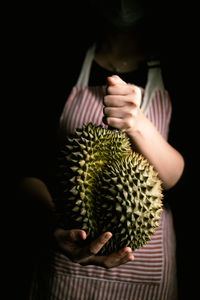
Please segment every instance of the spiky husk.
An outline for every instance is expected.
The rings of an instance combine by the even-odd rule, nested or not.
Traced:
[[[113,236],[101,250],[101,255],[106,255],[126,246],[130,247],[134,250],[141,247],[147,243],[159,223],[158,223],[162,209],[162,193],[161,182],[153,168],[143,156],[135,152],[133,152],[128,138],[125,133],[94,126],[91,123],[86,126],[84,125],[81,129],[77,129],[73,135],[67,138],[65,147],[61,154],[59,166],[60,190],[56,203],[57,210],[64,228],[79,228],[85,230],[87,234],[88,240],[93,240],[102,233],[107,231],[111,231]]]

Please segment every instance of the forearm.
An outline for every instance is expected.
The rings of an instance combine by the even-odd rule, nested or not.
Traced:
[[[163,181],[163,185],[165,189],[169,189],[177,183],[181,176],[183,171],[184,165],[184,160],[181,154],[168,143],[161,135],[152,123],[145,117],[141,111],[139,113],[140,122],[138,122],[137,130],[129,130],[128,134],[133,144],[133,146],[136,150],[147,158],[149,162],[153,165],[155,169],[158,173],[159,178]]]
[[[19,204],[23,210],[22,218],[25,220],[23,222],[25,227],[24,230],[30,232],[30,237],[31,243],[37,243],[44,244],[50,240],[51,240],[52,232],[56,226],[57,222],[53,200],[51,195],[47,187],[44,182],[37,178],[33,177],[26,177],[20,180],[19,187]]]
[[[39,203],[43,206],[47,208],[46,209],[53,212],[54,210],[54,205],[52,197],[48,190],[48,189],[45,183],[41,180],[37,178],[33,177],[25,177],[20,181],[19,186],[19,190],[21,195],[25,198],[33,200]]]
[[[141,90],[137,87],[133,85],[128,85],[121,79],[115,75],[111,77],[108,77],[107,82],[108,80],[107,94],[104,98],[104,114],[106,118],[105,123],[109,126],[119,129],[126,132],[132,141],[134,149],[145,157],[154,167],[163,183],[164,188],[168,189],[175,185],[181,176],[184,168],[184,162],[183,158],[179,152],[175,150],[172,146],[168,144],[155,127],[145,116],[140,109],[141,97]]]

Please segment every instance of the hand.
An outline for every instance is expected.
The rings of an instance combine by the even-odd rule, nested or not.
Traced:
[[[139,124],[140,108],[141,99],[142,97],[140,88],[134,85],[125,83],[121,78],[116,75],[107,78],[108,84],[107,90],[107,94],[104,98],[104,123],[114,128],[116,128],[126,132],[137,130]]]
[[[128,247],[122,249],[107,256],[99,256],[97,255],[100,250],[105,244],[112,236],[111,232],[106,232],[101,235],[95,240],[88,244],[86,240],[86,235],[85,231],[77,229],[67,230],[62,229],[58,228],[54,233],[54,236],[58,245],[63,252],[74,262],[79,263],[83,265],[93,264],[94,265],[98,265],[107,268],[117,267],[118,266],[134,260],[134,256],[131,254],[132,250]]]

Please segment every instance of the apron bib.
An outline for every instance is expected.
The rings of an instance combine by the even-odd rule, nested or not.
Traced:
[[[77,128],[82,127],[83,124],[87,125],[90,122],[96,125],[101,125],[104,127],[108,127],[102,122],[103,114],[103,98],[106,94],[106,86],[94,86],[92,87],[88,86],[89,79],[92,62],[95,54],[95,44],[87,51],[76,85],[73,88],[65,104],[60,120],[60,127],[63,135],[69,134]],[[141,108],[142,112],[150,119],[164,137],[167,138],[169,121],[170,121],[171,109],[171,105],[168,93],[164,90],[164,86],[162,78],[161,70],[157,61],[147,63],[148,67],[147,82],[145,87],[142,91],[143,99],[142,97]],[[157,116],[159,112],[159,117]]]

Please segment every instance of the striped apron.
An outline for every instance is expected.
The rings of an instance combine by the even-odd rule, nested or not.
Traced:
[[[175,253],[175,239],[172,216],[169,209],[164,209],[160,221],[160,225],[156,230],[150,241],[143,247],[134,251],[135,261],[110,269],[92,265],[82,266],[69,260],[66,256],[56,251],[50,251],[48,258],[48,263],[41,264],[32,286],[30,299],[34,300],[38,299],[59,300],[126,300],[148,300],[152,299],[159,300],[177,300],[176,264]],[[88,84],[91,66],[95,51],[95,45],[87,51],[85,58],[77,83],[73,88],[65,104],[60,120],[60,126],[62,131],[65,135],[74,131],[74,129],[90,122],[97,125],[107,126],[102,123],[103,113],[103,98],[106,92],[106,86],[101,86],[89,87]],[[160,67],[154,64],[149,67],[146,86],[143,92],[143,97],[141,105],[141,109],[143,112],[157,128],[164,138],[167,139],[169,125],[171,114],[171,103],[168,93],[164,89]]]

